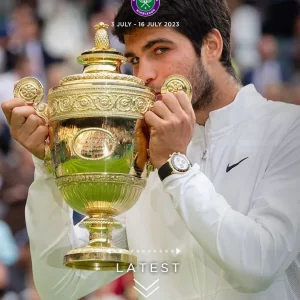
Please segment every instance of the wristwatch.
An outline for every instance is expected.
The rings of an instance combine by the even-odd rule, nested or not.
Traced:
[[[192,166],[191,163],[186,156],[178,152],[176,152],[171,155],[170,156],[166,163],[158,169],[158,174],[159,176],[162,181],[167,177],[173,174],[183,174],[187,172]]]

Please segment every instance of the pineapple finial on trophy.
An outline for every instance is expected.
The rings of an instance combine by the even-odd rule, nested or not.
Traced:
[[[108,32],[109,25],[101,22],[93,26],[96,29],[93,48],[85,51],[77,58],[79,64],[84,65],[84,69],[83,73],[93,73],[106,72],[121,73],[120,69],[121,65],[126,62],[126,57],[125,57],[115,49],[110,47],[110,43],[109,30]]]
[[[106,50],[110,49],[110,43],[108,34],[107,29],[109,26],[106,24],[102,22],[101,22],[93,27],[97,30],[95,36],[95,48],[101,50]]]

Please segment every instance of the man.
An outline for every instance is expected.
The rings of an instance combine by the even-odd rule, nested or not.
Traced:
[[[125,216],[126,230],[116,232],[114,239],[116,246],[127,246],[137,254],[139,261],[148,264],[143,273],[139,268],[134,277],[145,287],[158,288],[147,299],[172,300],[212,299],[219,300],[238,300],[251,299],[288,300],[288,284],[286,271],[296,257],[300,249],[300,186],[299,182],[300,162],[300,107],[269,101],[258,94],[253,86],[242,87],[235,77],[230,58],[230,16],[226,4],[221,0],[184,0],[162,1],[157,13],[147,18],[140,17],[133,12],[130,1],[125,0],[116,17],[115,24],[121,21],[136,24],[143,21],[180,22],[179,27],[142,28],[115,28],[116,33],[126,47],[126,55],[133,66],[134,74],[144,80],[149,87],[158,92],[166,76],[176,73],[186,76],[192,83],[194,92],[192,102],[181,92],[174,95],[168,94],[154,104],[153,110],[145,113],[145,122],[150,128],[150,158],[156,170],[150,174],[147,185],[138,202]],[[77,299],[123,274],[115,272],[90,272],[67,269],[62,266],[62,258],[67,251],[81,245],[87,241],[87,232],[72,226],[71,211],[62,199],[53,179],[43,168],[44,141],[49,131],[30,106],[24,106],[23,99],[12,99],[1,105],[10,124],[12,136],[33,153],[36,167],[35,181],[30,189],[26,211],[27,226],[30,238],[35,282],[42,299]],[[176,152],[185,155],[192,162],[179,175],[166,172],[169,156]],[[162,262],[169,266],[168,272],[162,272]],[[150,263],[157,263],[151,273]],[[145,298],[151,293],[149,289],[144,292]]]

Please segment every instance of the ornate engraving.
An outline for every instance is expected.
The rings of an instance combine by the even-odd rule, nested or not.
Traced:
[[[136,97],[138,98],[133,99],[133,104],[136,111],[140,113],[144,113],[153,105],[152,100],[149,104],[149,101],[145,101],[145,99],[141,97]]]
[[[48,105],[44,103],[38,104],[36,105],[34,102],[34,107],[37,114],[39,116],[45,120],[47,125],[48,123],[49,125],[48,121],[49,123],[48,115],[49,117],[48,110]]]
[[[192,87],[190,82],[184,76],[177,74],[176,74],[168,77],[164,82],[161,89],[161,93],[164,94],[169,93],[175,93],[179,91],[183,91],[187,94],[190,99],[192,99]]]
[[[94,214],[106,218],[110,215],[113,216],[120,214],[132,207],[137,200],[146,184],[146,180],[129,175],[113,173],[80,173],[56,178],[56,183],[61,192],[64,199],[72,208],[79,212],[90,216]]]
[[[144,81],[136,77],[134,77],[130,75],[119,74],[101,73],[102,74],[96,73],[92,74],[84,73],[86,74],[81,74],[71,75],[64,78],[60,81],[60,85],[63,85],[69,83],[76,83],[73,81],[86,80],[110,80],[114,81],[116,80],[120,80],[124,81],[124,83],[128,82],[135,83],[140,86],[145,86]]]
[[[109,93],[107,93],[107,86],[86,89],[82,88],[72,88],[72,90],[65,91],[63,89],[50,93],[48,99],[49,122],[64,120],[69,118],[84,117],[116,116],[120,116],[126,118],[133,118],[137,119],[153,105],[154,96],[151,92],[140,90],[135,91],[132,87],[127,89],[124,87],[123,89],[111,86],[109,88]]]
[[[38,89],[34,86],[31,84],[26,84],[25,87],[24,85],[20,91],[20,96],[24,99],[32,99],[36,98],[36,97],[38,93]]]
[[[74,136],[72,146],[73,150],[78,157],[88,160],[100,160],[108,157],[114,152],[117,145],[117,140],[113,134],[109,131],[101,128],[88,128],[80,131]]]
[[[122,226],[120,223],[112,218],[111,219],[107,218],[103,218],[99,217],[98,219],[94,219],[90,218],[85,219],[81,222],[80,227],[86,227],[86,225],[102,224],[106,224],[115,225],[121,228]]]
[[[126,111],[132,110],[132,104],[131,106],[132,102],[131,99],[129,97],[123,96],[124,97],[119,97],[116,102],[116,107],[119,111],[124,112],[128,112]]]
[[[133,176],[124,174],[108,173],[107,174],[103,173],[83,173],[79,174],[75,174],[67,176],[64,176],[56,178],[56,182],[59,187],[68,186],[70,186],[70,184],[87,183],[94,183],[98,182],[101,183],[106,182],[115,183],[123,185],[145,187],[146,183],[147,182],[143,179]]]
[[[101,110],[110,110],[112,109],[114,105],[114,101],[112,100],[111,96],[107,95],[100,95],[99,97],[95,97],[94,99],[94,103],[96,107],[97,108]]]
[[[14,97],[24,99],[28,104],[32,104],[33,103],[37,105],[40,103],[44,95],[44,89],[40,81],[33,77],[25,77],[18,81],[14,88]]]
[[[185,86],[183,85],[181,81],[177,80],[174,80],[173,82],[168,85],[168,91],[172,93],[175,93],[179,91],[183,91],[185,90]]]
[[[87,51],[82,55],[78,57],[78,63],[87,62],[88,59],[102,58],[106,60],[108,59],[111,60],[120,60],[124,62],[126,61],[126,58],[117,52],[108,52],[108,51],[112,51],[114,49],[109,49],[107,52],[106,52],[100,53],[99,50],[94,52],[92,51],[98,49],[92,49],[88,51]]]

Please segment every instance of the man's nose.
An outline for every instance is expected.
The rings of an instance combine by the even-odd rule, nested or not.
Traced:
[[[138,77],[144,81],[146,85],[148,85],[155,80],[157,75],[155,70],[153,67],[153,65],[146,62],[140,62],[139,65],[137,72],[134,75]]]

